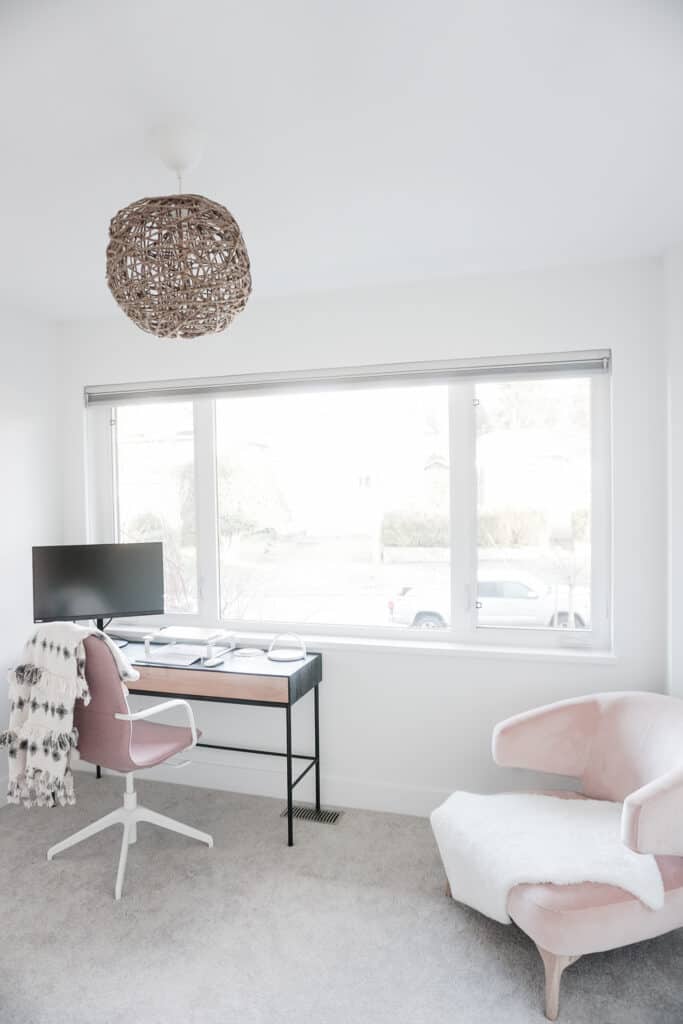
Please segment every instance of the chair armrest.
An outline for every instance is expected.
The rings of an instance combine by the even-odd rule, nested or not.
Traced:
[[[198,739],[194,715],[191,706],[186,700],[180,699],[171,699],[137,712],[125,714],[121,713],[115,713],[114,717],[118,720],[133,722],[151,717],[176,707],[184,707],[188,718],[188,722],[192,735],[192,740],[191,747],[195,747]]]
[[[648,783],[629,795],[624,801],[621,822],[621,835],[624,845],[637,852],[664,855],[683,856],[683,765]]]
[[[534,709],[506,719],[495,726],[492,739],[492,755],[498,765],[536,770],[554,774],[581,777],[587,764],[593,739],[601,714],[601,703],[598,697],[590,696],[560,702]]]

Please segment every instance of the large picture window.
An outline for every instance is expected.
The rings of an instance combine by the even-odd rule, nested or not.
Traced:
[[[196,389],[191,397],[124,394],[108,406],[107,421],[91,431],[92,445],[99,448],[92,540],[164,541],[167,615],[190,621],[228,624],[237,628],[424,639],[430,629],[442,640],[530,646],[609,646],[609,379],[605,360],[594,368],[570,365],[534,372],[437,373],[425,380],[388,377],[287,388]],[[110,472],[102,473],[105,452],[110,451]]]

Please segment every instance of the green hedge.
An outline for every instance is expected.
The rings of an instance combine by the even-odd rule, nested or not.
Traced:
[[[387,547],[449,547],[449,527],[448,516],[444,514],[436,514],[432,515],[420,513],[390,512],[385,514],[382,522],[381,535],[382,544]]]

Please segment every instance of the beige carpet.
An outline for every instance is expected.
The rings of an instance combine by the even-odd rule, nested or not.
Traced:
[[[268,799],[140,781],[142,802],[214,834],[214,850],[144,824],[130,853],[123,901],[112,900],[120,830],[104,832],[46,863],[47,846],[118,805],[122,780],[77,775],[77,808],[27,811],[13,807],[0,809],[0,1024],[368,1024],[542,1024],[542,968],[532,943],[513,926],[501,926],[445,899],[443,876],[428,823],[422,819],[349,810],[335,826],[297,822],[295,848],[287,849],[280,803]],[[583,959],[564,974],[562,1024],[680,1024],[683,1020],[683,931],[636,946]]]

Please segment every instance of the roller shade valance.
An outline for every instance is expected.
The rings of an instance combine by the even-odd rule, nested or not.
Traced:
[[[283,371],[225,376],[188,378],[86,386],[84,396],[86,405],[117,405],[157,401],[188,400],[244,394],[331,390],[348,388],[442,384],[463,379],[473,380],[592,375],[608,373],[611,367],[611,350],[593,350],[568,353],[435,361],[385,364],[300,371]]]

